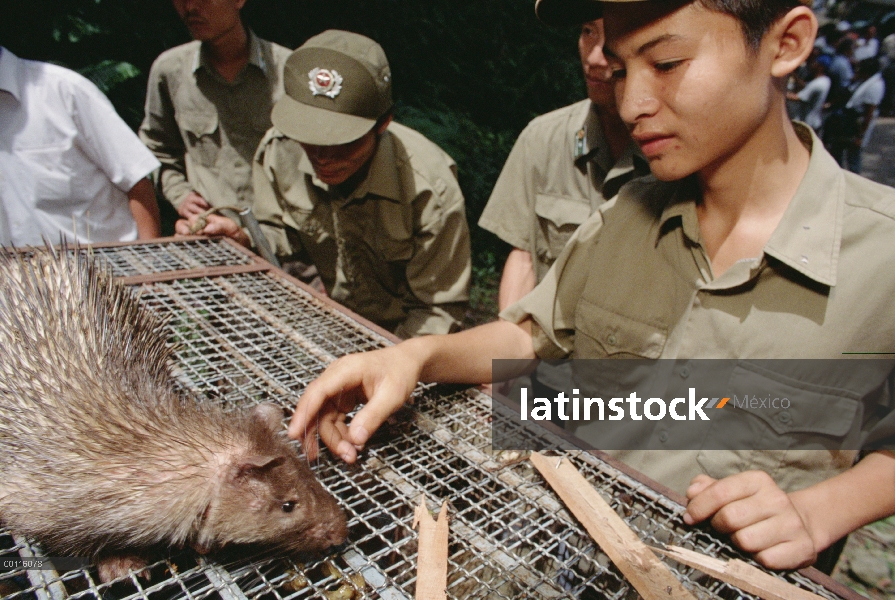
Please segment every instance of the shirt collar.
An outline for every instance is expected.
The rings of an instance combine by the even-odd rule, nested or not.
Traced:
[[[808,168],[803,179],[777,227],[765,247],[765,254],[773,257],[806,276],[824,285],[835,286],[845,206],[845,179],[842,171],[835,159],[827,152],[813,130],[803,124],[795,123],[796,132],[811,153]]]
[[[835,286],[843,223],[845,182],[842,171],[835,159],[827,152],[813,130],[801,123],[794,123],[797,135],[810,152],[808,169],[776,228],[764,248],[764,255],[772,257],[818,283],[828,286]],[[674,218],[679,218],[684,235],[697,244],[701,239],[696,212],[696,203],[699,193],[694,178],[688,178],[682,182],[678,182],[660,217],[660,234],[668,230],[667,223]]]
[[[602,132],[602,126],[599,119],[597,106],[591,103],[581,127],[575,137],[574,160],[579,167],[589,161],[594,161],[605,173],[612,169],[613,163],[608,143]]]
[[[268,62],[265,58],[260,40],[251,29],[247,29],[247,34],[249,46],[249,55],[248,64],[254,65],[261,69],[268,76]],[[198,45],[194,58],[192,71],[196,72],[201,66],[213,73],[216,72],[211,64],[207,54],[206,45],[203,43]]]
[[[403,148],[399,148],[395,136],[387,129],[379,138],[376,151],[370,161],[367,175],[358,185],[346,200],[361,198],[370,195],[384,198],[400,203],[406,200],[401,184],[402,180],[398,164],[411,159]],[[332,187],[320,181],[315,175],[312,166],[306,154],[302,153],[298,166],[299,170],[310,176],[314,185],[319,188],[330,191]]]
[[[0,46],[0,90],[10,93],[17,101],[21,101],[21,96],[19,83],[16,68],[18,59],[14,54],[4,47]]]

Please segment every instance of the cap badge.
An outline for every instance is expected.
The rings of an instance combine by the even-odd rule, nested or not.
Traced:
[[[320,95],[324,95],[330,98],[335,98],[341,91],[343,79],[335,70],[322,69],[318,67],[313,69],[308,73],[310,90],[314,96]]]

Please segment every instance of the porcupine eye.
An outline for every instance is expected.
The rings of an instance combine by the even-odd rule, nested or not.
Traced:
[[[287,501],[282,504],[282,508],[283,512],[287,513],[291,513],[294,509],[296,503],[293,501]]]

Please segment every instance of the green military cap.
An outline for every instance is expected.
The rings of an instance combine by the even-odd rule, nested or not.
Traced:
[[[602,17],[602,2],[595,0],[536,0],[535,11],[538,18],[547,25],[563,26],[579,25]]]
[[[284,96],[275,104],[271,116],[274,126],[286,135],[300,142],[315,145],[338,145],[355,141],[370,131],[378,119],[389,111],[392,105],[390,68],[384,52],[380,45],[371,39],[355,33],[337,30],[328,30],[309,39],[289,56],[284,67]]]

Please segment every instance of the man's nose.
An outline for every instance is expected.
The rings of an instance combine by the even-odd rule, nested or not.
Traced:
[[[604,53],[602,44],[595,45],[586,58],[586,64],[590,67],[608,68],[608,62]]]
[[[631,125],[635,124],[642,119],[655,115],[659,108],[659,101],[654,90],[646,77],[632,77],[630,74],[615,86],[617,107],[622,120]]]

